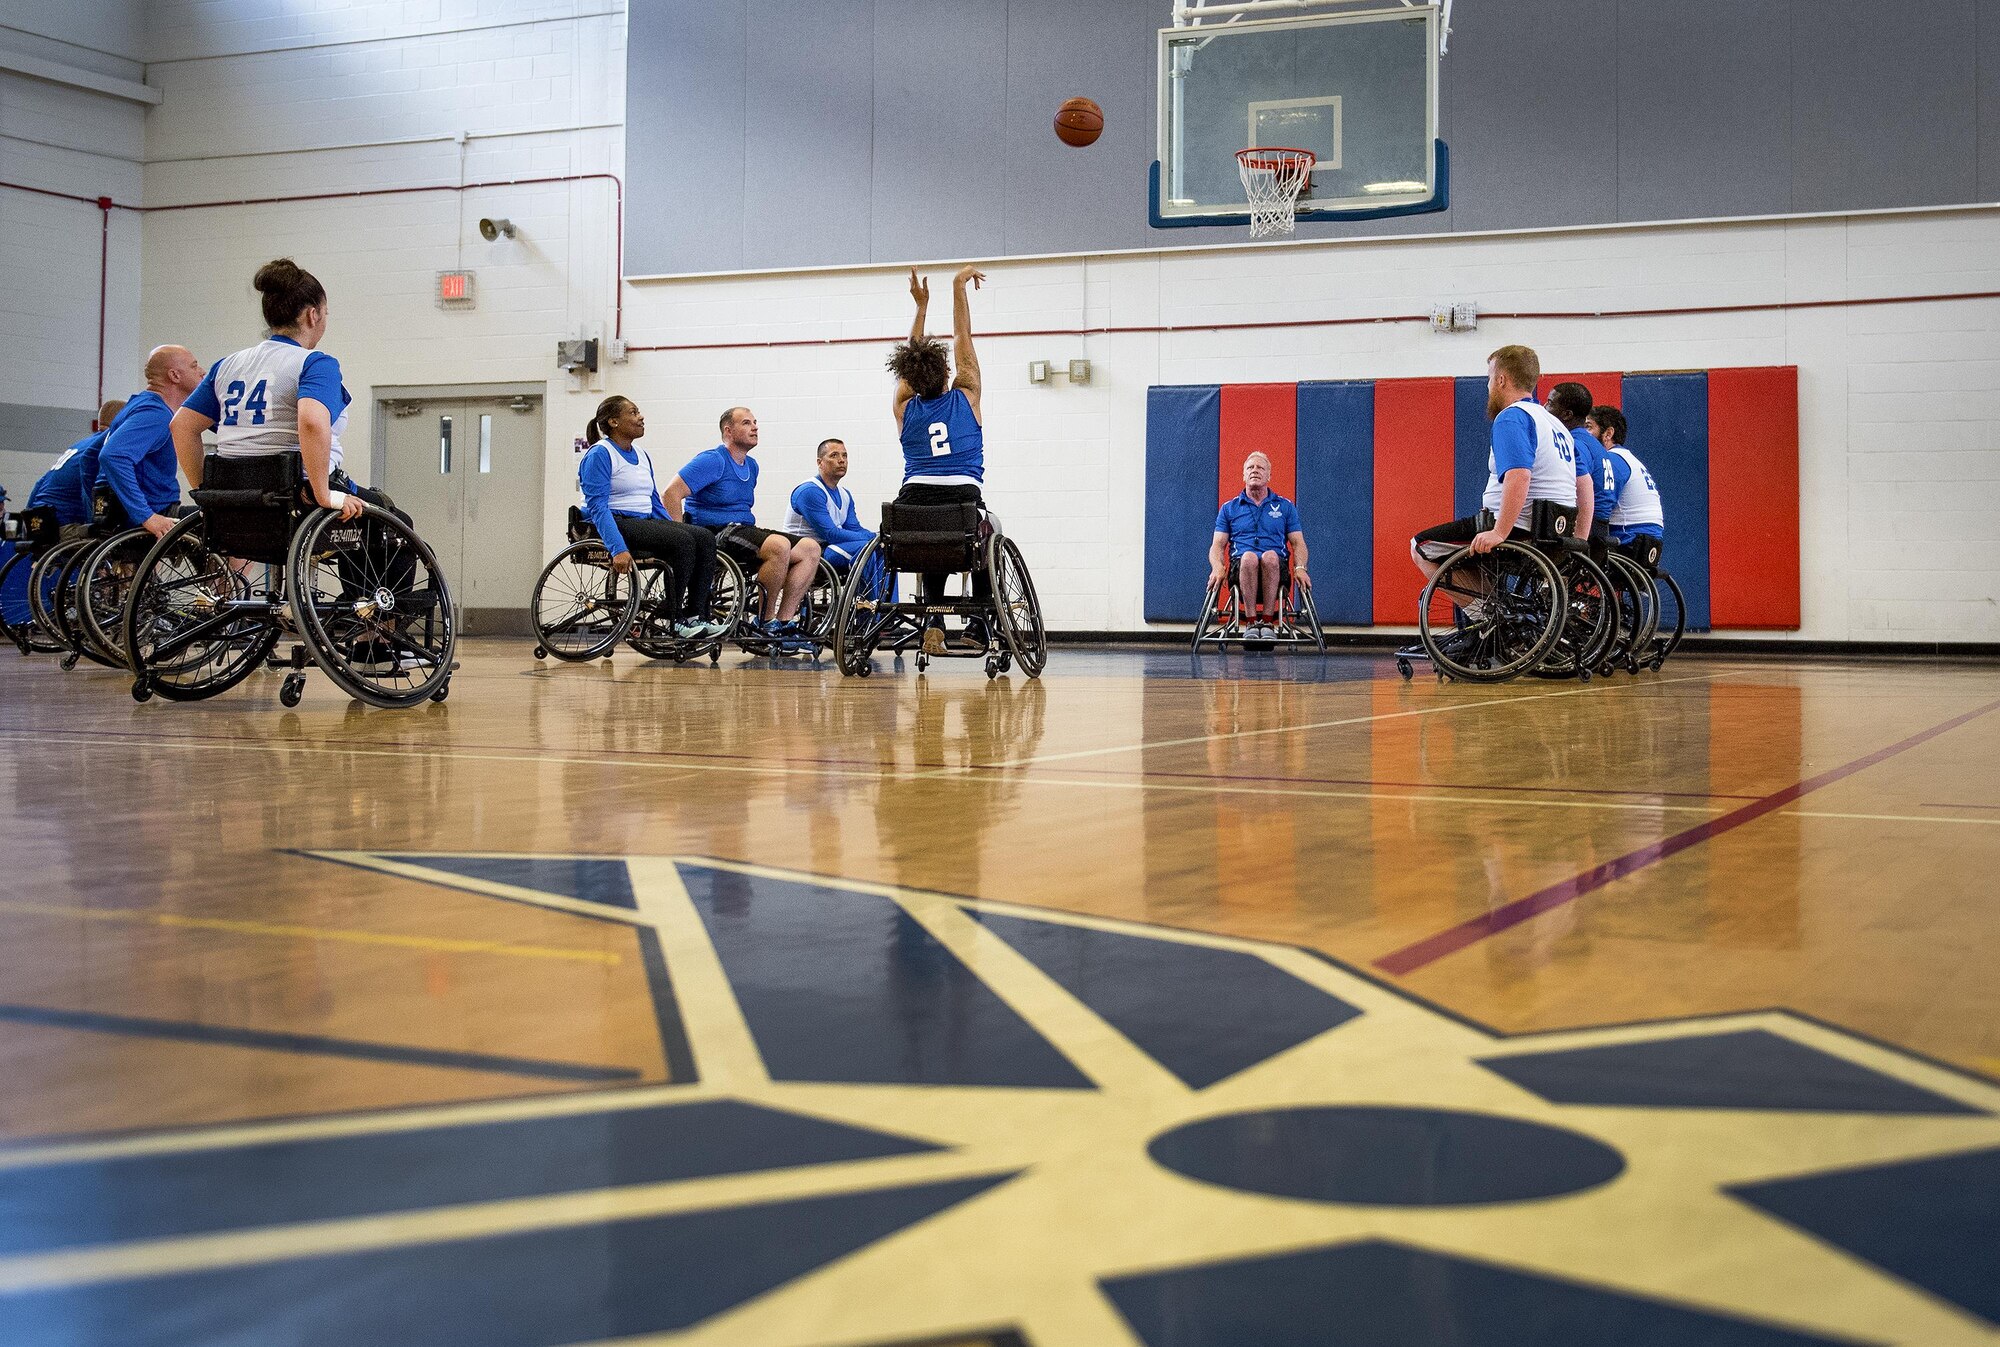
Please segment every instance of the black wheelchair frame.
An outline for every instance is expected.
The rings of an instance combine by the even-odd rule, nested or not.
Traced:
[[[719,553],[710,612],[729,625],[725,631],[704,640],[687,640],[674,633],[666,597],[673,580],[670,566],[659,558],[635,557],[633,573],[623,577],[611,569],[611,554],[579,507],[570,506],[566,545],[544,568],[531,598],[531,617],[536,635],[535,657],[578,663],[611,657],[622,642],[648,658],[684,663],[705,656],[719,664],[722,646],[736,635],[750,601],[750,584],[735,560]]]
[[[1310,584],[1298,585],[1292,573],[1290,549],[1281,568],[1279,602],[1281,616],[1272,637],[1253,640],[1244,635],[1239,554],[1231,551],[1223,580],[1209,583],[1191,647],[1198,654],[1206,644],[1224,648],[1231,642],[1240,643],[1247,652],[1265,652],[1280,648],[1310,647],[1321,654],[1325,651],[1324,633],[1317,614]]]

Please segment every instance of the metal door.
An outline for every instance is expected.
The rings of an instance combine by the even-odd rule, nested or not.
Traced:
[[[452,589],[462,632],[469,635],[527,635],[530,595],[541,564],[542,461],[542,404],[538,397],[470,398],[391,399],[386,402],[382,484],[436,554]]]

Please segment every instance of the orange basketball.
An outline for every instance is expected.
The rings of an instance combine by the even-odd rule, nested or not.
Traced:
[[[1101,134],[1104,124],[1102,108],[1094,101],[1085,97],[1072,97],[1063,103],[1055,116],[1054,125],[1057,136],[1066,144],[1073,147],[1081,147],[1091,145]]]

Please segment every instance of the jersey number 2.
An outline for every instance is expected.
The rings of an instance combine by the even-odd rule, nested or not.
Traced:
[[[947,456],[953,451],[948,439],[948,424],[943,422],[929,424],[929,435],[932,456]]]
[[[261,425],[265,423],[267,406],[266,397],[267,381],[261,380],[246,394],[246,384],[238,379],[227,386],[227,395],[223,404],[221,424],[232,427],[238,425],[238,407],[250,411],[252,415],[250,425]]]

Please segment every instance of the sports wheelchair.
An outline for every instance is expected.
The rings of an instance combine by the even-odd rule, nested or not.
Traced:
[[[1662,540],[1641,534],[1624,544],[1614,544],[1608,554],[1606,568],[1612,582],[1617,605],[1618,626],[1599,669],[1606,674],[1620,668],[1636,675],[1643,667],[1658,671],[1679,646],[1685,631],[1685,613],[1682,593],[1676,580],[1660,564]]]
[[[1396,667],[1405,680],[1413,676],[1412,659],[1428,658],[1439,678],[1488,683],[1507,681],[1524,673],[1588,678],[1616,630],[1610,581],[1589,557],[1587,545],[1572,537],[1576,510],[1548,500],[1530,503],[1529,537],[1504,541],[1482,556],[1464,545],[1445,557],[1421,594],[1419,609],[1420,645],[1397,651]],[[1477,521],[1482,530],[1492,527],[1492,512],[1482,511]]]
[[[279,694],[282,705],[296,707],[303,695],[306,668],[316,666],[353,699],[384,708],[405,708],[446,698],[455,664],[455,617],[445,577],[429,547],[394,513],[369,504],[352,520],[308,503],[300,456],[294,451],[251,458],[207,457],[194,508],[146,552],[133,577],[123,615],[123,644],[134,679],[132,696],[143,703],[157,694],[174,701],[204,700],[237,685],[267,662],[288,670]],[[286,634],[298,636],[288,659],[270,659]]]
[[[1210,580],[1191,646],[1198,655],[1205,644],[1226,648],[1230,642],[1240,642],[1246,651],[1257,652],[1308,646],[1321,653],[1325,651],[1324,635],[1317,614],[1310,584],[1297,585],[1292,574],[1289,551],[1280,576],[1279,613],[1272,636],[1251,638],[1252,624],[1244,621],[1238,556],[1232,549],[1225,574],[1220,581]]]
[[[50,607],[60,638],[69,649],[60,666],[69,671],[83,658],[121,672],[130,666],[123,647],[122,618],[133,575],[155,541],[152,535],[131,521],[110,489],[100,485],[93,493],[93,517],[86,534],[66,545],[53,586]]]
[[[54,588],[60,576],[60,567],[53,572],[40,564],[46,556],[62,543],[56,512],[52,507],[32,507],[4,518],[4,540],[14,543],[14,551],[0,567],[0,591],[18,574],[26,575],[28,611],[22,620],[10,623],[0,612],[0,633],[13,642],[24,656],[35,653],[58,653],[69,647],[58,631],[45,624],[43,613],[53,608]]]
[[[1033,582],[1018,548],[973,504],[910,505],[890,502],[883,504],[880,531],[854,562],[841,595],[833,628],[835,662],[843,676],[870,676],[874,651],[915,649],[919,672],[936,656],[982,658],[989,680],[1017,665],[1028,678],[1038,678],[1047,662],[1047,635]],[[897,577],[902,574],[959,574],[966,578],[961,597],[931,596],[905,601],[899,597]],[[941,649],[926,649],[924,641],[934,619],[965,618],[958,640],[944,639]],[[990,579],[991,594],[976,594],[976,578]]]
[[[579,506],[569,507],[567,545],[543,568],[530,603],[536,642],[534,657],[580,663],[610,657],[622,641],[648,658],[685,663],[704,655],[719,664],[722,645],[733,635],[747,609],[749,586],[740,567],[727,556],[718,555],[711,609],[714,620],[728,624],[728,630],[703,640],[687,640],[674,633],[669,600],[672,572],[663,559],[635,556],[633,572],[622,576],[612,570],[610,553]]]
[[[804,638],[804,649],[794,646],[786,648],[754,632],[747,620],[739,623],[731,639],[747,654],[765,656],[805,655],[815,660],[834,644],[834,626],[845,583],[842,576],[822,555],[817,564],[814,577],[803,598],[795,620]],[[762,583],[754,574],[746,575],[748,594],[743,611],[748,616],[761,612],[765,593]],[[858,561],[850,572],[859,572]]]

